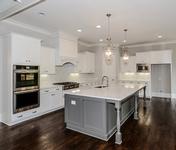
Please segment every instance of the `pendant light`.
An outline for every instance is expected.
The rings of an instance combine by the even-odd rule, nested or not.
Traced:
[[[124,43],[122,47],[123,56],[123,60],[128,61],[129,60],[128,49],[126,45],[127,41],[127,33],[128,29],[124,29],[124,42],[123,40]]]
[[[108,19],[108,32],[106,40],[107,40],[107,45],[105,49],[105,58],[110,61],[112,57],[112,51],[113,47],[110,34],[110,19],[111,15],[112,14],[108,13],[106,15]]]

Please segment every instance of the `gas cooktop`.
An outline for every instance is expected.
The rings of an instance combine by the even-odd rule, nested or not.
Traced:
[[[63,90],[66,90],[75,88],[79,88],[79,83],[75,82],[57,82],[59,83],[54,83],[54,85],[63,85]]]

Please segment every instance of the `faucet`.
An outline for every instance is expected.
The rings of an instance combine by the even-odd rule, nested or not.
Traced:
[[[107,82],[106,85],[108,88],[109,84],[109,77],[107,76],[103,76],[102,79],[102,85],[103,85],[105,78]]]

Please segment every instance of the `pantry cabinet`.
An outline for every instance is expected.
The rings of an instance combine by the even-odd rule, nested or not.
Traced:
[[[41,50],[41,60],[40,73],[43,74],[55,74],[55,49],[47,47],[42,47]]]
[[[12,55],[12,64],[29,65],[40,65],[40,55],[41,45],[41,41],[42,40],[31,37],[14,33],[10,33],[12,34],[8,35],[8,39]]]

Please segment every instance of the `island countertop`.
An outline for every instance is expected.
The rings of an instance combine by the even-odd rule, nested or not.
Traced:
[[[118,84],[113,84],[108,87],[103,88],[99,88],[91,87],[87,89],[84,89],[80,88],[68,90],[64,91],[64,94],[74,95],[79,96],[83,96],[95,98],[107,99],[108,100],[120,101],[129,97],[136,93],[138,91],[144,88],[146,86],[142,84],[126,84],[116,83]]]

